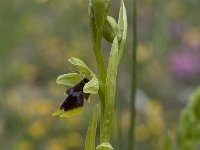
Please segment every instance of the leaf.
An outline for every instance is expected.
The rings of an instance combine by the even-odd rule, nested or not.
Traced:
[[[100,110],[98,103],[93,109],[93,111],[90,117],[90,119],[88,128],[86,137],[84,150],[95,150],[95,143],[96,133],[98,118],[99,112],[99,108]]]
[[[200,125],[200,88],[198,88],[192,95],[192,96],[189,101],[189,102],[186,107],[182,110],[181,115],[180,122],[177,131],[177,147],[182,150],[193,150],[198,144],[198,142],[200,138],[199,130],[200,128],[199,123]]]
[[[61,84],[69,86],[74,86],[75,85],[83,79],[83,77],[81,77],[81,75],[77,73],[67,73],[69,74],[64,74],[59,76],[56,81],[57,84]]]
[[[93,76],[93,73],[83,61],[77,58],[73,57],[72,57],[69,59],[67,60],[74,65],[76,65],[78,69],[79,72],[84,75],[91,76],[89,77]]]
[[[97,94],[99,89],[99,82],[95,75],[94,75],[91,80],[87,83],[85,85],[83,89],[83,92],[86,93]]]
[[[104,116],[105,120],[103,122],[103,131],[102,131],[104,136],[102,140],[104,141],[105,140],[110,138],[110,132],[109,132],[111,129],[111,122],[112,116],[114,109],[115,94],[116,90],[116,79],[117,75],[118,61],[118,40],[116,36],[115,38],[112,45],[110,54],[108,66],[107,71],[107,75],[105,87],[106,88],[105,91],[105,109]]]
[[[96,150],[113,150],[114,149],[111,145],[110,143],[106,142],[104,143],[103,143],[97,146]]]

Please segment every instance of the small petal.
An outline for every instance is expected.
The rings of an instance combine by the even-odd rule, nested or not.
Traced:
[[[69,74],[65,74],[61,75],[58,77],[56,82],[58,83],[56,84],[61,84],[69,86],[74,86],[75,85],[83,79],[83,78],[80,74],[76,73],[67,73]]]
[[[84,107],[80,107],[67,111],[63,111],[65,112],[61,114],[60,117],[70,117],[74,115],[82,113],[84,109]]]
[[[67,60],[74,65],[76,65],[78,68],[78,70],[81,74],[86,75],[91,77],[92,75],[93,77],[93,73],[82,60],[79,59],[74,57],[72,57],[69,59]]]
[[[97,78],[95,77],[97,76],[93,76],[91,80],[87,83],[85,85],[83,89],[83,92],[86,93],[97,94],[99,89],[99,82]]]

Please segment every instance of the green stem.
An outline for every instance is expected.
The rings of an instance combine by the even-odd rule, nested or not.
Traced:
[[[118,149],[121,150],[123,149],[123,139],[122,124],[122,104],[123,106],[122,102],[122,98],[120,94],[117,94],[118,99],[117,97],[116,101],[117,99],[116,103],[117,101],[117,107],[116,105],[117,109],[116,108],[117,112],[116,110],[117,115],[117,139]],[[118,91],[118,93],[121,93],[121,91]]]
[[[118,60],[117,62],[118,54],[118,41],[116,36],[115,38],[112,45],[110,54],[109,61],[107,69],[107,74],[105,88],[105,103],[103,120],[102,124],[101,143],[108,142],[109,144],[111,133],[111,127],[112,117],[114,109],[114,105],[116,88],[116,80],[117,76]]]
[[[99,110],[99,106],[98,104],[94,106],[93,111],[91,114],[88,128],[86,137],[84,150],[94,150],[95,148],[95,142],[96,132],[98,120]]]
[[[94,50],[96,58],[97,66],[99,74],[100,84],[100,96],[101,100],[104,100],[105,95],[104,92],[104,86],[106,79],[106,69],[105,67],[103,55],[101,49],[102,36],[101,32],[97,32],[97,36],[96,41],[94,46]]]
[[[103,134],[102,129],[103,131],[104,114],[105,98],[105,92],[104,88],[105,90],[106,74],[106,70],[104,62],[103,55],[101,50],[101,46],[102,36],[101,32],[97,32],[97,36],[94,47],[95,57],[96,55],[97,66],[99,74],[100,84],[99,94],[101,101],[101,112],[100,129],[100,139],[103,139],[102,138]],[[99,140],[101,141],[103,140],[101,140]]]
[[[136,77],[137,63],[136,59],[137,51],[137,19],[137,0],[133,0],[133,46],[132,63],[132,67],[133,65],[132,72],[132,80],[131,95],[131,99],[130,103],[131,107],[131,111],[130,120],[131,120],[130,125],[129,132],[128,150],[134,150],[135,132],[136,113],[135,103],[137,86],[137,75]]]

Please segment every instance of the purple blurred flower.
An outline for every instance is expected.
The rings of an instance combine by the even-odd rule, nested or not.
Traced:
[[[170,60],[170,68],[175,75],[182,78],[192,78],[199,74],[200,72],[200,55],[196,55],[191,51],[185,48],[182,48],[184,49],[175,52],[171,55]]]

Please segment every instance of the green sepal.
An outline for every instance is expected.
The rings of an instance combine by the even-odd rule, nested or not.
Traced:
[[[96,150],[113,150],[114,149],[110,143],[106,142],[104,143],[103,143],[97,146]]]
[[[80,74],[76,73],[67,73],[69,74],[64,74],[59,76],[56,81],[57,84],[61,84],[69,86],[74,86],[75,85],[83,79],[83,78]]]
[[[97,94],[99,89],[99,82],[95,75],[94,75],[91,80],[87,83],[85,85],[83,89],[83,92],[86,93]]]
[[[72,57],[68,59],[69,62],[74,65],[77,66],[77,70],[78,70],[80,74],[85,75],[90,77],[94,74],[92,72],[85,63],[81,60],[77,58],[73,57]]]

